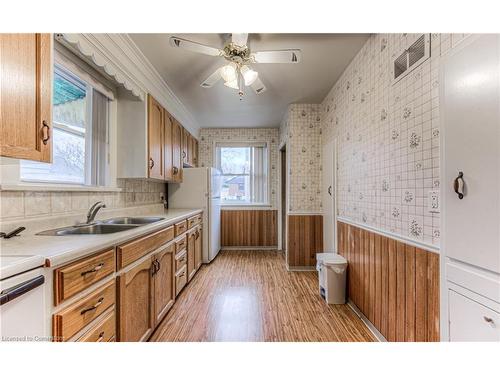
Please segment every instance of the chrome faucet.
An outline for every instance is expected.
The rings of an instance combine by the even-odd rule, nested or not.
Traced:
[[[97,213],[101,208],[105,208],[106,206],[103,202],[99,201],[95,203],[90,207],[90,208],[87,215],[87,219],[86,224],[91,224],[94,220]]]

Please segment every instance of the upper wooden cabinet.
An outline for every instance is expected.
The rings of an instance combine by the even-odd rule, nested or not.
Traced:
[[[164,149],[164,174],[165,180],[170,181],[173,179],[172,151],[173,147],[172,136],[173,120],[172,116],[164,109],[164,141],[163,145]]]
[[[52,125],[51,121],[52,85],[52,38],[50,34],[0,34],[0,156],[46,162],[51,162],[51,148]]]
[[[196,139],[185,129],[183,129],[182,138],[182,149],[181,153],[182,161],[183,165],[190,167],[196,167],[197,165],[198,143]]]
[[[165,111],[161,105],[150,95],[148,95],[148,151],[149,155],[148,164],[148,178],[165,179],[164,174],[165,174],[164,161],[164,151],[165,115]]]
[[[182,159],[182,139],[183,129],[179,122],[174,119],[172,129],[172,171],[173,175],[172,182],[182,182],[182,174],[183,170]]]

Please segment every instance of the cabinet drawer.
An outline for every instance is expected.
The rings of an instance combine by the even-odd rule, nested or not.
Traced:
[[[187,221],[185,220],[180,222],[176,224],[175,225],[175,235],[176,237],[183,233],[187,230]]]
[[[178,295],[183,288],[187,283],[187,267],[186,265],[180,269],[176,274],[175,278],[176,284],[176,296]]]
[[[81,342],[103,342],[114,341],[116,325],[115,324],[115,312],[113,307],[109,312],[105,313],[105,315],[101,321],[94,327],[77,340]]]
[[[69,339],[76,333],[99,316],[106,310],[115,303],[115,281],[113,280],[84,298],[61,311],[53,315],[53,333],[55,341],[65,341]]]
[[[166,228],[119,246],[117,247],[118,267],[120,269],[128,265],[137,260],[146,254],[158,248],[174,238],[174,227],[171,226]]]
[[[187,250],[186,252],[185,250],[180,253],[176,255],[175,260],[175,272],[177,272],[183,267],[187,264]]]
[[[449,292],[449,310],[450,332],[450,341],[500,341],[500,313],[493,310],[477,302],[450,289]]]
[[[188,219],[188,229],[190,229],[202,222],[201,215],[197,215]]]
[[[178,239],[176,240],[175,245],[175,253],[178,254],[183,250],[186,249],[187,241],[185,234],[184,236],[182,236]]]
[[[55,282],[55,305],[83,290],[98,281],[113,273],[115,269],[115,254],[113,248],[103,252],[72,263],[66,266],[56,269],[54,278]]]

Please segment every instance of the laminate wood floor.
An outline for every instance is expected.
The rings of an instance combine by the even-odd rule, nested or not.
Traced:
[[[274,251],[222,251],[211,264],[202,266],[194,278],[180,294],[171,310],[151,337],[150,341],[278,341],[375,341],[374,337],[357,315],[346,305],[327,305],[318,294],[317,272],[287,272],[282,252]]]

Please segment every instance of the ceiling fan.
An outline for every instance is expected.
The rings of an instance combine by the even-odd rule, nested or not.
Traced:
[[[239,95],[241,100],[244,93],[244,86],[250,86],[254,90],[256,94],[260,94],[267,90],[258,76],[258,72],[252,69],[249,65],[259,63],[299,63],[301,59],[301,50],[297,49],[276,50],[266,51],[258,51],[252,52],[248,45],[248,33],[233,33],[231,38],[225,43],[222,49],[206,45],[174,36],[170,37],[170,43],[173,47],[182,48],[194,52],[212,56],[222,57],[229,62],[227,64],[219,68],[200,84],[205,88],[210,88],[222,78],[225,86],[238,90]]]

